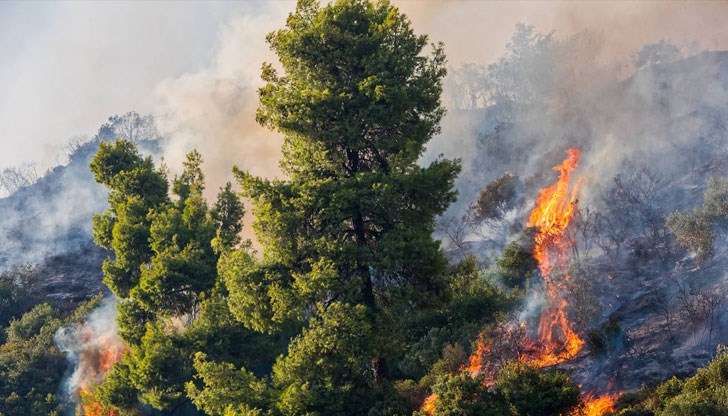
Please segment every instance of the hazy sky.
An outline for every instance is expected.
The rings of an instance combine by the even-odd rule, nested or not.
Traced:
[[[152,92],[162,80],[202,71],[213,64],[219,49],[221,33],[239,16],[259,14],[270,8],[263,2],[122,2],[16,2],[0,1],[0,144],[0,166],[34,160],[47,164],[52,162],[58,146],[73,135],[92,134],[108,116],[133,110],[147,112],[153,109]]]
[[[190,2],[18,2],[0,1],[0,167],[34,160],[44,168],[53,163],[59,147],[74,135],[91,135],[108,116],[133,110],[165,116],[161,126],[167,134],[180,134],[180,153],[191,146],[206,147],[222,171],[228,172],[234,160],[258,164],[259,172],[265,174],[267,166],[275,163],[276,140],[265,142],[265,134],[254,126],[255,86],[262,59],[269,59],[264,42],[264,34],[284,24],[286,15],[295,5],[290,1]],[[517,22],[533,23],[540,32],[555,31],[557,38],[587,29],[604,39],[603,58],[624,66],[641,45],[670,38],[686,50],[728,49],[728,2],[558,2],[420,1],[393,1],[412,18],[416,31],[429,34],[433,41],[444,41],[451,65],[467,62],[490,63],[502,54]],[[239,139],[239,144],[230,148],[230,142]],[[256,151],[267,157],[252,157]]]

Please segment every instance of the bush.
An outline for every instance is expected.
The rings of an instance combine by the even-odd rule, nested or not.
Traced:
[[[525,416],[556,416],[570,413],[580,402],[580,393],[578,385],[571,381],[566,373],[553,371],[542,372],[533,367],[517,361],[513,361],[506,364],[499,372],[496,389],[508,402],[511,408],[515,409],[518,415]]]

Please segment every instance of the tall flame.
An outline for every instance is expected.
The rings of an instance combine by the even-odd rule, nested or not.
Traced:
[[[571,174],[578,165],[581,151],[577,148],[571,148],[566,151],[568,158],[561,164],[552,169],[560,173],[558,180],[555,184],[540,191],[534,208],[529,217],[528,226],[538,228],[535,238],[534,256],[538,262],[541,273],[545,278],[550,277],[553,266],[548,253],[554,249],[561,258],[556,260],[562,260],[566,250],[566,242],[564,236],[567,227],[575,212],[576,196],[578,186],[570,191]]]
[[[567,267],[567,250],[569,242],[566,234],[566,230],[576,210],[576,197],[579,185],[571,186],[571,175],[578,165],[581,151],[577,148],[567,149],[567,159],[553,169],[559,172],[558,182],[540,191],[534,208],[529,217],[528,226],[536,228],[534,255],[545,284],[547,301],[546,310],[542,313],[538,329],[538,340],[539,348],[525,360],[539,367],[558,364],[574,357],[583,347],[584,342],[571,327],[567,313],[568,303],[562,293],[570,278],[567,274],[558,282],[551,273],[557,264],[564,271]]]
[[[559,278],[553,273],[556,266],[561,273],[567,269],[568,263],[567,251],[570,243],[566,230],[576,211],[577,195],[581,182],[571,184],[572,174],[579,164],[580,151],[577,147],[566,150],[567,159],[553,169],[560,173],[557,182],[539,192],[535,206],[529,217],[528,226],[536,228],[534,255],[545,284],[546,306],[540,317],[537,334],[537,339],[532,341],[523,354],[518,358],[522,361],[539,368],[555,365],[571,359],[582,349],[584,342],[573,329],[568,318],[568,309],[569,305],[564,293],[571,278],[566,274]],[[485,360],[485,355],[491,350],[481,334],[478,338],[477,347],[462,370],[467,371],[473,378],[484,371],[488,371],[485,383],[491,386],[495,381],[495,372]],[[597,398],[590,394],[585,397],[582,405],[573,415],[586,416],[600,416],[614,409],[615,396],[609,395]],[[432,393],[423,403],[421,409],[430,415],[436,411],[437,396]]]

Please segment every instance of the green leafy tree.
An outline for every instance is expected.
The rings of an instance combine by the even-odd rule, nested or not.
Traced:
[[[107,258],[103,264],[104,282],[117,297],[124,298],[129,297],[129,291],[138,284],[141,277],[142,265],[150,261],[153,253],[148,243],[150,235],[150,220],[147,215],[153,209],[161,207],[168,202],[168,184],[166,178],[156,170],[150,157],[145,158],[140,155],[135,145],[129,141],[122,140],[111,143],[100,142],[98,151],[90,166],[96,180],[110,189],[109,198],[109,208],[105,213],[94,216],[93,236],[97,244],[114,252],[114,259]]]
[[[52,332],[54,332],[56,327],[60,326],[60,322],[58,319],[58,312],[45,302],[35,307],[24,315],[18,320],[13,320],[7,329],[7,340],[10,342],[18,342],[27,341],[36,336],[43,336],[52,339]],[[44,332],[52,331],[50,334]]]
[[[164,168],[156,170],[150,158],[142,158],[133,144],[127,141],[119,141],[112,144],[101,143],[99,150],[91,165],[98,181],[110,188],[110,210],[95,218],[94,231],[97,243],[114,250],[114,259],[105,261],[105,270],[116,270],[117,274],[107,274],[106,282],[118,297],[118,321],[120,335],[129,347],[129,351],[98,387],[98,399],[103,406],[122,414],[138,414],[141,402],[160,410],[178,408],[188,402],[184,385],[193,378],[193,356],[196,351],[212,350],[226,358],[228,351],[239,347],[233,340],[240,340],[240,330],[230,332],[230,336],[224,337],[221,331],[230,329],[223,325],[210,325],[210,320],[206,318],[204,327],[195,324],[207,301],[212,302],[213,289],[217,281],[217,263],[220,252],[228,250],[238,243],[237,234],[241,228],[243,209],[229,186],[222,190],[215,209],[210,210],[203,196],[205,185],[202,170],[202,156],[196,151],[189,153],[183,164],[183,172],[171,182],[172,199],[166,195],[169,189]],[[258,341],[249,337],[245,341]]]
[[[713,251],[713,244],[715,236],[711,219],[700,210],[697,210],[687,214],[675,213],[668,215],[667,220],[667,226],[676,237],[678,244],[688,249],[693,250],[696,254],[696,258],[699,262],[703,262],[712,257]]]
[[[695,375],[683,380],[673,377],[655,387],[644,388],[634,394],[626,394],[617,402],[618,416],[668,416],[689,415],[704,416],[713,415],[717,416],[728,415],[728,348],[720,346],[714,359],[704,367],[699,369]]]
[[[149,324],[141,345],[133,347],[127,357],[126,362],[129,366],[129,372],[132,383],[139,393],[139,400],[157,409],[171,409],[185,401],[184,386],[185,382],[191,379],[192,373],[191,363],[189,358],[190,352],[184,337],[173,333],[170,329],[163,326]]]
[[[44,415],[57,416],[61,414],[62,400],[57,396],[66,368],[66,360],[63,354],[54,343],[54,335],[63,325],[74,324],[82,319],[100,303],[101,295],[82,304],[72,313],[63,314],[47,304],[38,305],[12,322],[7,330],[7,341],[0,346],[0,414],[7,416]]]
[[[187,383],[187,391],[197,408],[208,414],[217,416],[236,415],[252,416],[263,414],[262,408],[270,404],[266,400],[268,386],[256,378],[255,375],[230,363],[218,363],[207,361],[207,356],[203,353],[198,353],[195,357],[194,365],[196,372],[195,378],[200,380],[204,388],[200,389],[194,382]]]
[[[706,367],[699,369],[696,375],[681,382],[675,379],[669,381],[658,387],[657,392],[660,401],[660,405],[656,413],[661,416],[694,415],[728,415],[728,350],[724,347],[720,347],[716,357]]]
[[[507,245],[501,256],[496,260],[496,264],[505,284],[511,287],[519,286],[525,288],[527,280],[531,277],[538,266],[538,262],[533,255],[533,233],[529,229],[517,240],[513,241]]]
[[[28,265],[15,267],[0,274],[0,341],[3,341],[2,329],[8,325],[12,319],[18,318],[41,300],[43,295],[38,283],[39,278],[37,270],[33,266]]]
[[[327,306],[318,305],[318,318],[312,322],[310,328],[306,329],[289,344],[288,354],[277,361],[273,369],[273,382],[282,392],[278,405],[279,410],[285,415],[315,414],[338,415],[356,414],[369,407],[374,399],[368,386],[371,375],[368,371],[371,346],[368,342],[374,334],[367,315],[367,309],[362,305],[353,306],[346,304],[335,302]]]
[[[242,222],[240,220],[244,215],[245,211],[243,205],[238,196],[232,189],[232,185],[229,181],[224,188],[220,189],[217,200],[210,213],[216,224],[217,231],[217,238],[215,246],[219,249],[230,249],[238,245],[241,241]]]
[[[439,123],[444,111],[440,104],[445,59],[441,45],[435,45],[431,55],[422,55],[428,38],[414,34],[408,19],[386,1],[343,0],[321,7],[314,1],[302,0],[288,19],[286,28],[269,34],[268,43],[279,58],[284,72],[279,73],[269,64],[264,64],[257,121],[284,134],[282,168],[288,179],[267,181],[235,168],[244,195],[254,200],[257,238],[264,248],[262,262],[233,257],[220,263],[230,295],[231,309],[244,324],[258,330],[275,330],[291,322],[302,322],[326,309],[315,305],[334,301],[366,307],[366,322],[375,329],[367,341],[368,349],[350,349],[370,361],[370,380],[375,385],[388,375],[386,359],[396,345],[392,327],[402,311],[442,302],[446,263],[438,243],[431,238],[435,218],[454,200],[453,181],[459,169],[458,162],[440,159],[423,168],[416,164],[428,140],[439,131]],[[287,402],[301,381],[288,377],[277,380],[285,392],[283,402]],[[291,344],[289,354],[298,354],[297,348],[312,341],[309,334]],[[296,394],[296,402],[313,402],[302,392]],[[318,377],[338,377],[333,367],[330,374]]]
[[[516,205],[520,185],[521,186],[519,178],[510,173],[507,173],[502,176],[488,183],[484,189],[478,194],[478,199],[470,208],[470,214],[473,220],[478,222],[499,220],[511,209]]]

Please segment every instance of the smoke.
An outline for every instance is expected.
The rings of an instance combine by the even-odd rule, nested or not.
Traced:
[[[91,312],[85,322],[59,329],[54,337],[54,342],[61,351],[66,354],[69,367],[73,369],[63,383],[62,387],[70,403],[78,403],[79,397],[79,392],[87,392],[96,384],[102,381],[105,373],[109,371],[114,363],[121,359],[126,347],[117,334],[116,318],[117,312],[115,298],[106,298],[95,310]]]
[[[241,17],[233,21],[222,32],[217,49],[217,56],[213,65],[202,71],[164,80],[158,84],[153,95],[155,113],[161,133],[168,138],[162,152],[173,174],[180,167],[185,154],[195,148],[202,152],[205,160],[204,168],[209,189],[214,191],[232,178],[232,166],[237,165],[257,175],[271,178],[280,175],[278,163],[282,141],[280,136],[259,125],[254,119],[258,101],[257,88],[262,85],[259,75],[263,61],[274,62],[275,58],[265,42],[265,34],[274,30],[280,26],[282,13],[271,12],[263,15]],[[275,4],[280,8],[290,5]]]
[[[426,158],[432,158],[435,152],[449,154],[454,123],[458,134],[469,138],[469,145],[456,147],[454,156],[463,157],[464,173],[459,182],[460,200],[455,210],[463,210],[463,204],[473,201],[477,192],[487,183],[508,171],[541,184],[548,180],[549,168],[567,147],[577,146],[583,149],[583,160],[580,170],[588,180],[582,202],[596,204],[626,161],[638,166],[651,166],[669,178],[676,179],[700,168],[711,168],[713,155],[706,149],[719,149],[728,139],[724,129],[728,91],[726,85],[725,54],[705,52],[686,57],[675,54],[666,58],[659,52],[666,48],[647,47],[635,57],[649,62],[625,78],[612,66],[596,59],[605,42],[587,32],[563,38],[540,34],[533,27],[519,26],[505,55],[497,62],[474,72],[471,68],[453,69],[450,77],[459,77],[460,84],[450,84],[446,90],[450,113],[442,135],[435,139]],[[463,105],[462,96],[483,97],[474,104]]]
[[[25,263],[34,263],[39,264],[51,256],[80,250],[91,241],[92,214],[101,212],[105,209],[107,191],[103,186],[96,184],[89,170],[88,165],[95,149],[90,145],[83,148],[75,155],[78,159],[66,166],[60,166],[49,172],[32,185],[22,188],[5,198],[0,199],[0,268]]]
[[[550,113],[538,118],[537,108],[532,108],[529,135],[520,141],[538,144],[526,162],[537,171],[555,160],[540,161],[542,155],[563,142],[565,146],[598,141],[599,145],[584,154],[584,169],[597,169],[608,177],[623,158],[607,149],[621,150],[620,154],[631,153],[622,144],[642,143],[646,146],[655,143],[635,140],[632,131],[620,128],[639,122],[632,130],[638,131],[656,117],[643,118],[631,111],[643,109],[642,103],[619,95],[620,82],[632,76],[639,60],[638,53],[645,46],[666,39],[679,46],[681,54],[690,55],[706,49],[728,49],[728,28],[720,24],[728,15],[728,7],[722,2],[686,3],[682,2],[595,4],[583,5],[571,2],[474,2],[470,1],[428,2],[402,1],[395,4],[410,17],[418,33],[427,33],[432,41],[444,41],[452,70],[446,82],[446,103],[450,112],[443,122],[443,133],[430,143],[424,164],[441,153],[448,157],[464,157],[466,171],[481,168],[468,159],[478,154],[478,136],[496,127],[484,125],[485,110],[465,115],[459,107],[457,89],[468,83],[474,86],[491,72],[488,67],[513,51],[513,31],[519,22],[532,25],[550,41],[544,51],[519,50],[532,56],[517,55],[516,69],[522,70],[505,87],[520,98],[537,99],[550,106]],[[211,64],[199,71],[165,79],[156,86],[151,99],[153,111],[164,134],[168,139],[163,154],[174,174],[188,150],[195,148],[203,152],[210,196],[231,177],[230,169],[234,164],[266,178],[280,176],[279,166],[281,137],[258,125],[254,120],[261,62],[277,62],[264,41],[265,34],[284,25],[284,15],[293,9],[293,2],[280,2],[260,10],[258,14],[238,17],[228,22],[220,32]],[[559,131],[536,131],[544,120],[548,127],[567,122]],[[603,138],[583,137],[585,129],[589,135],[602,134]],[[479,105],[494,104],[481,97]],[[468,75],[465,64],[476,71]],[[501,111],[505,109],[491,107],[488,112]],[[562,140],[568,129],[573,136]],[[458,26],[447,23],[458,20]],[[499,68],[503,73],[512,68]],[[655,97],[641,97],[649,101]]]
[[[436,30],[456,14],[464,16],[456,28],[443,32],[451,65],[445,84],[444,100],[448,109],[441,134],[430,143],[423,164],[442,154],[463,159],[463,172],[456,184],[460,197],[446,214],[448,220],[460,218],[488,183],[510,171],[524,182],[519,200],[527,201],[505,215],[514,223],[527,212],[538,191],[557,177],[551,168],[563,158],[563,152],[572,146],[582,149],[582,161],[574,176],[584,181],[578,196],[579,209],[598,214],[599,225],[578,241],[590,240],[570,260],[593,270],[577,279],[591,284],[578,298],[568,293],[571,316],[588,302],[595,307],[591,317],[579,322],[581,335],[605,336],[601,353],[591,346],[565,366],[588,391],[628,390],[669,377],[678,371],[686,373],[703,364],[716,345],[728,339],[725,327],[712,326],[726,316],[725,304],[715,305],[713,296],[673,293],[668,309],[683,308],[668,319],[660,314],[656,296],[669,280],[684,285],[698,278],[692,271],[672,269],[678,249],[664,225],[665,214],[699,206],[706,176],[728,174],[728,53],[709,49],[728,49],[724,29],[702,28],[695,16],[727,16],[725,4],[703,3],[696,6],[672,3],[653,4],[618,3],[614,11],[602,10],[605,23],[595,23],[593,14],[572,3],[467,3],[461,8],[432,4],[418,10],[405,1],[401,7],[414,18],[415,27],[439,41]],[[486,253],[482,231],[464,236],[471,253],[490,262],[496,256]],[[723,293],[724,276],[704,271],[700,289],[709,294]],[[488,10],[507,23],[511,12],[533,26],[512,24],[506,38],[498,34],[504,23],[489,26]],[[543,306],[528,296],[523,305],[526,321]],[[695,307],[683,299],[692,296],[700,299],[703,315],[696,319]],[[464,246],[442,237],[446,247]],[[614,318],[619,329],[610,328],[608,318]],[[597,241],[612,232],[612,242]],[[726,247],[722,240],[716,252],[725,253]],[[697,335],[687,328],[704,327]],[[604,5],[590,3],[598,12]],[[480,30],[494,35],[480,37]],[[712,267],[724,267],[723,259]]]
[[[667,1],[656,2],[644,1],[615,2],[527,1],[492,2],[472,1],[428,1],[405,0],[394,3],[409,16],[418,32],[429,34],[431,41],[444,41],[449,62],[456,67],[466,63],[490,64],[504,54],[516,24],[521,23],[535,26],[542,33],[554,32],[563,38],[587,30],[603,39],[604,44],[598,55],[599,60],[606,63],[615,62],[628,67],[632,65],[629,58],[645,45],[658,42],[662,39],[669,39],[692,50],[728,50],[728,29],[722,23],[728,15],[728,4],[720,1],[703,1],[699,2]]]

